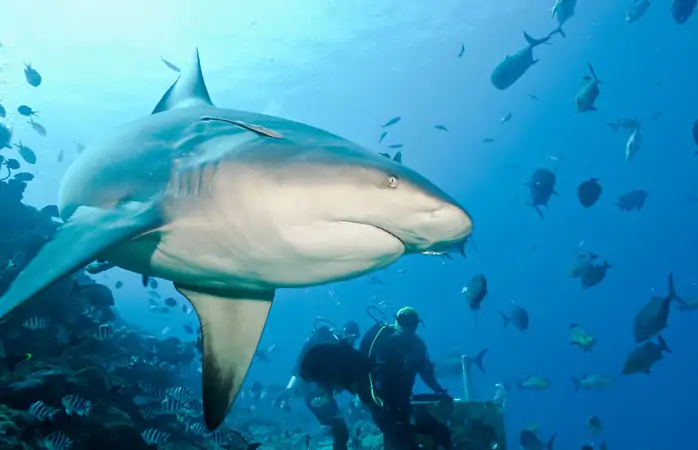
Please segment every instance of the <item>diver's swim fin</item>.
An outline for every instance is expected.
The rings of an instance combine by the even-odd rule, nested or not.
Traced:
[[[150,203],[137,203],[133,202],[111,209],[88,207],[80,207],[66,223],[62,225],[53,239],[44,245],[38,253],[20,273],[0,301],[0,318],[4,317],[21,304],[58,280],[93,261],[102,253],[118,243],[155,227],[159,221],[159,211]]]
[[[234,401],[246,375],[265,325],[274,295],[274,291],[237,292],[228,290],[204,290],[200,288],[185,286],[176,283],[175,288],[190,301],[199,318],[203,343],[203,360],[202,377],[204,419],[208,429],[214,430],[221,425]]]

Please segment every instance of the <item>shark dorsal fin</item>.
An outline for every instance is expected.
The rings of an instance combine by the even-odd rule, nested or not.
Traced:
[[[183,69],[179,77],[166,92],[153,110],[151,114],[155,114],[177,108],[181,108],[206,105],[213,106],[203,76],[200,63],[198,48],[197,48],[193,58],[187,67]]]

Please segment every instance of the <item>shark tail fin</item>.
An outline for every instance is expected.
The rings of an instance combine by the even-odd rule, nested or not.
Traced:
[[[175,288],[190,301],[197,313],[200,322],[203,345],[202,389],[203,393],[204,421],[209,430],[214,430],[221,425],[234,401],[247,373],[266,322],[275,291],[266,291],[240,292],[228,290],[207,290],[175,284]]]
[[[398,163],[402,163],[402,155],[401,151],[397,151],[392,160]]]

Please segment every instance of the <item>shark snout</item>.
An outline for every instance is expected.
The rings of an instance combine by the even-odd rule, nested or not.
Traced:
[[[440,252],[453,249],[464,242],[472,232],[472,220],[469,214],[461,207],[456,204],[448,203],[442,203],[437,207],[418,216],[418,223],[412,228],[412,232],[402,239],[407,252]]]

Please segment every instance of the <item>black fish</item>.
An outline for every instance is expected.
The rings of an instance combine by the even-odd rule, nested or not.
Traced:
[[[25,78],[28,83],[29,84],[34,87],[38,87],[42,82],[42,78],[40,74],[36,70],[32,68],[30,63],[25,63],[24,74],[25,74]]]
[[[528,329],[530,320],[527,311],[523,308],[515,304],[513,308],[511,313],[508,315],[501,311],[499,313],[503,320],[503,329],[506,329],[507,325],[511,323],[520,331],[524,331]]]
[[[648,196],[648,192],[643,190],[633,190],[621,196],[617,202],[616,201],[616,206],[622,211],[626,211],[639,210],[643,207]]]
[[[397,124],[401,119],[401,117],[399,116],[391,119],[381,126],[384,128]]]
[[[601,283],[605,278],[607,270],[612,267],[607,261],[602,264],[596,265],[592,264],[582,276],[581,281],[582,287],[585,289],[595,286]]]
[[[165,59],[163,56],[160,56],[163,63],[169,68],[175,72],[180,73],[181,71],[179,67]]]
[[[524,429],[520,434],[520,445],[523,450],[553,450],[553,446],[556,435],[553,434],[547,444],[547,445],[542,442],[536,435],[532,430]]]
[[[175,307],[179,304],[178,303],[176,299],[172,297],[169,297],[165,299],[165,304],[170,307]]]
[[[379,145],[384,140],[388,133],[387,131],[383,131],[380,136],[378,141]]]
[[[465,52],[465,48],[464,44],[461,44],[461,47],[459,52],[457,56],[459,57],[459,58],[463,56]]]
[[[544,217],[539,207],[540,206],[547,206],[549,200],[552,195],[558,195],[554,188],[556,181],[556,175],[550,170],[541,168],[536,170],[532,176],[531,180],[524,184],[529,187],[530,198],[526,204],[533,207],[542,219]]]
[[[622,370],[622,374],[627,375],[638,373],[643,373],[650,374],[652,368],[655,363],[663,358],[663,353],[672,353],[662,337],[658,335],[658,343],[650,342],[646,342],[633,349],[627,357]]]
[[[481,274],[477,274],[471,278],[467,285],[466,290],[468,305],[471,310],[476,311],[480,309],[482,301],[488,296],[488,285],[485,276]]]
[[[34,116],[38,116],[39,111],[35,111],[30,107],[26,105],[20,105],[17,109],[20,115],[26,116],[27,117]]]
[[[667,321],[670,310],[670,305],[673,300],[682,301],[676,293],[672,273],[670,273],[668,279],[668,293],[666,297],[654,297],[636,314],[633,324],[633,335],[636,343],[640,343],[649,339],[661,332],[667,325]]]
[[[679,24],[684,24],[690,17],[693,13],[698,2],[697,0],[674,0],[671,7],[672,15],[675,22]]]
[[[28,172],[23,172],[19,173],[16,173],[13,177],[15,180],[23,182],[28,182],[33,180],[34,179],[34,175]]]
[[[590,178],[590,179],[582,183],[578,187],[578,197],[580,202],[585,208],[589,208],[595,204],[598,200],[602,192],[602,186],[598,183],[599,179],[597,178]]]

